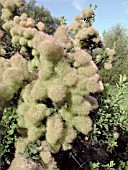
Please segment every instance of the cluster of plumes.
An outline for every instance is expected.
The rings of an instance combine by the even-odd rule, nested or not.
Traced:
[[[0,56],[2,56],[6,54],[6,52],[4,48],[2,46],[2,38],[4,34],[2,30],[0,30]]]
[[[30,159],[32,158],[27,159],[26,160],[23,156],[19,155],[17,157],[16,156],[12,162],[12,163],[11,167],[7,170],[44,170],[34,162]]]
[[[13,12],[14,14],[15,9],[21,7],[25,2],[25,0],[0,0],[0,2],[4,8],[3,7],[2,12],[1,19],[5,21],[8,20],[10,20],[13,16]]]
[[[91,26],[90,23],[90,19],[94,18],[94,11],[91,9],[86,10],[88,9],[84,9],[82,12],[82,16],[75,16],[75,18],[74,18],[76,22],[69,25],[69,27],[68,27],[70,31],[74,34],[76,34],[83,28],[87,28]]]
[[[92,26],[91,28],[90,22],[90,18],[91,20],[94,16],[94,13],[92,9],[87,9],[89,10],[83,10],[82,12],[82,16],[76,16],[75,19],[76,22],[71,24],[68,28],[70,31],[74,36],[74,45],[79,47],[83,49],[85,49],[91,51],[96,48],[98,47],[102,47],[102,41],[97,30],[95,30]]]
[[[109,57],[107,61],[104,63],[104,67],[106,70],[110,70],[112,67],[112,63],[114,60],[115,54],[115,50],[108,48],[106,48],[106,53]]]
[[[16,54],[12,56],[10,60],[0,57],[0,91],[0,107],[4,107],[7,103],[7,101],[11,100],[16,92],[24,85],[24,81],[28,81],[32,78],[29,78],[33,76],[31,74],[28,70],[27,61],[17,52]]]
[[[91,9],[86,9],[82,10],[82,19],[88,23],[89,21],[95,17],[94,11]]]
[[[13,19],[13,20],[6,21],[3,25],[3,29],[6,31],[9,31],[12,37],[12,44],[16,45],[20,45],[21,47],[21,48],[20,52],[25,53],[23,52],[27,52],[28,47],[32,48],[32,54],[35,55],[35,53],[38,57],[38,51],[33,48],[32,47],[32,40],[34,36],[38,33],[39,30],[41,33],[45,26],[42,22],[37,23],[37,25],[35,25],[35,23],[33,19],[29,17],[27,17],[27,15],[23,13],[21,16],[15,16]],[[35,28],[36,26],[37,28],[37,29]]]
[[[112,64],[115,59],[115,54],[116,56],[115,51],[114,49],[106,48],[96,48],[98,49],[94,49],[93,52],[93,58],[99,67],[101,66],[103,68],[107,70],[110,70],[112,68]]]
[[[83,28],[77,32],[75,40],[71,40],[66,26],[60,26],[56,31],[54,35],[50,36],[42,32],[44,24],[39,22],[35,28],[35,22],[24,14],[20,16],[15,16],[12,20],[8,20],[3,24],[3,28],[5,31],[9,31],[12,37],[12,43],[21,46],[20,52],[27,52],[28,48],[32,50],[33,59],[30,62],[23,58],[18,52],[8,60],[1,58],[1,62],[3,62],[0,67],[2,74],[0,91],[7,93],[7,91],[12,94],[2,95],[9,100],[18,89],[22,88],[17,110],[18,118],[17,120],[19,128],[27,130],[27,137],[20,137],[16,144],[15,160],[20,154],[24,153],[25,149],[30,143],[34,142],[38,139],[42,140],[41,146],[39,149],[39,154],[44,166],[48,170],[53,170],[57,166],[52,154],[57,152],[61,149],[66,150],[71,149],[71,143],[76,137],[78,133],[82,133],[86,135],[92,130],[92,121],[89,115],[90,111],[98,107],[97,100],[89,94],[103,91],[103,86],[98,73],[98,68],[94,63],[91,56],[84,49],[77,48],[71,53],[65,50],[70,47],[77,39],[80,43],[80,39],[93,40],[98,43],[98,36],[96,31],[90,27]],[[30,72],[35,73],[35,68],[36,70],[37,77],[32,79],[27,85],[22,86],[24,80],[29,80],[30,76]],[[9,170],[20,169],[16,163],[16,160],[11,166]],[[3,90],[3,86],[5,86],[7,90]],[[21,169],[26,170],[26,167]],[[83,37],[80,35],[83,34]]]
[[[14,11],[15,13],[16,8],[18,8],[22,6],[25,2],[25,0],[0,0],[0,2],[3,7],[2,12],[1,19],[5,21],[8,20],[10,20],[13,16]]]

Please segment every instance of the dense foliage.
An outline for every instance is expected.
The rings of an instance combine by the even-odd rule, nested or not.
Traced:
[[[17,128],[17,120],[16,122],[17,116],[15,110],[15,109],[10,108],[6,108],[3,113],[3,115],[2,119],[0,123],[0,130],[1,140],[2,138],[0,145],[0,156],[1,160],[2,160],[0,165],[1,167],[1,169],[6,169],[4,168],[8,166],[6,165],[10,165],[11,162],[14,157],[14,155],[15,149],[14,144],[16,141],[18,135]]]
[[[113,62],[114,67],[109,71],[105,73],[104,70],[102,74],[103,76],[105,82],[106,82],[110,81],[112,85],[116,84],[117,81],[119,77],[119,75],[123,75],[126,74],[128,76],[128,43],[128,34],[127,29],[125,29],[119,24],[114,26],[111,29],[107,30],[106,29],[103,33],[104,44],[105,43],[107,47],[112,48],[114,48],[116,53],[116,57],[114,63]]]
[[[90,135],[93,144],[98,144],[100,149],[101,147],[103,151],[106,156],[111,158],[110,161],[114,163],[113,164],[112,168],[120,170],[121,169],[127,167],[128,161],[128,142],[127,144],[128,136],[128,109],[126,99],[128,86],[128,82],[126,76],[124,75],[125,76],[120,76],[119,81],[113,89],[112,88],[110,84],[106,84],[104,92],[102,94],[100,98],[99,96],[99,101],[100,105],[96,115],[94,116],[93,117],[94,121],[93,130],[91,134]],[[97,168],[105,167],[103,166],[105,165],[99,164]],[[122,161],[124,165],[124,167],[121,167],[121,166]],[[109,166],[108,169],[110,168]]]

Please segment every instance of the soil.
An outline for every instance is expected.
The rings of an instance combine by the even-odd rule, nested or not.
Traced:
[[[56,160],[58,164],[58,168],[61,170],[91,170],[90,165],[91,162],[100,162],[104,164],[106,164],[109,160],[109,155],[108,155],[100,148],[99,148],[98,144],[94,145],[92,145],[90,140],[85,140],[83,135],[79,135],[77,139],[73,142],[73,148],[71,150],[64,152],[66,151],[61,151],[57,154],[55,156],[55,160]],[[102,168],[100,169],[102,170]]]
[[[56,160],[58,164],[58,168],[61,170],[91,170],[90,163],[95,163],[99,162],[101,166],[102,165],[108,164],[109,162],[113,160],[115,162],[116,166],[117,167],[113,167],[116,169],[119,164],[120,159],[121,160],[125,162],[128,160],[128,142],[127,144],[128,138],[128,131],[124,138],[121,137],[117,142],[118,143],[118,147],[113,150],[113,152],[107,152],[105,147],[102,147],[98,144],[92,145],[91,140],[87,140],[83,139],[86,138],[81,134],[78,135],[77,139],[73,142],[72,149],[68,151],[61,151],[55,155],[55,160]],[[100,167],[99,166],[99,170],[106,170],[106,168]]]

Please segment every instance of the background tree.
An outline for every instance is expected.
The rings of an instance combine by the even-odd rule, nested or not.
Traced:
[[[108,72],[101,72],[102,76],[103,74],[103,79],[105,82],[109,82],[108,81],[112,84],[115,84],[119,78],[120,73],[121,75],[126,74],[128,76],[128,43],[128,34],[127,29],[123,28],[120,24],[118,24],[112,27],[108,30],[103,32],[103,38],[104,42],[107,47],[112,48],[115,46],[116,57],[115,60],[113,67],[110,71],[109,69]]]
[[[49,34],[53,34],[58,26],[60,25],[60,20],[58,18],[52,17],[50,11],[49,11],[43,7],[43,4],[40,8],[40,6],[36,6],[36,0],[30,0],[30,2],[25,4],[25,5],[22,9],[21,11],[25,13],[30,17],[33,18],[36,23],[40,22],[40,21],[44,23],[45,24],[45,28],[44,32],[48,33]]]

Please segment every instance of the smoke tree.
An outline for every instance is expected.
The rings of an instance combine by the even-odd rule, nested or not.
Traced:
[[[17,104],[13,104],[16,106],[17,120],[18,127],[22,132],[15,145],[15,157],[8,170],[13,170],[17,169],[22,170],[38,170],[43,169],[50,170],[57,169],[57,163],[52,155],[60,150],[64,150],[65,151],[71,149],[73,140],[76,138],[78,133],[87,134],[92,130],[92,121],[88,114],[99,106],[97,100],[93,95],[94,94],[103,91],[104,88],[99,73],[100,68],[111,69],[113,58],[115,54],[114,50],[105,47],[99,35],[98,31],[92,27],[92,23],[94,20],[94,12],[91,8],[87,10],[83,10],[81,16],[75,16],[75,22],[68,27],[64,25],[59,26],[53,36],[44,33],[45,28],[45,24],[41,22],[35,23],[35,21],[24,13],[18,15],[18,9],[24,5],[24,0],[0,0],[1,5],[3,6],[2,11],[1,18],[3,22],[0,32],[1,43],[5,33],[7,33],[11,36],[10,43],[19,48],[12,54],[10,52],[8,58],[6,58],[7,52],[6,48],[1,44],[0,49],[0,108],[2,112],[10,103],[17,94]],[[36,147],[36,150],[30,152],[38,153],[39,161],[36,162],[33,157],[25,156],[26,150],[30,145],[40,140],[40,145]]]

